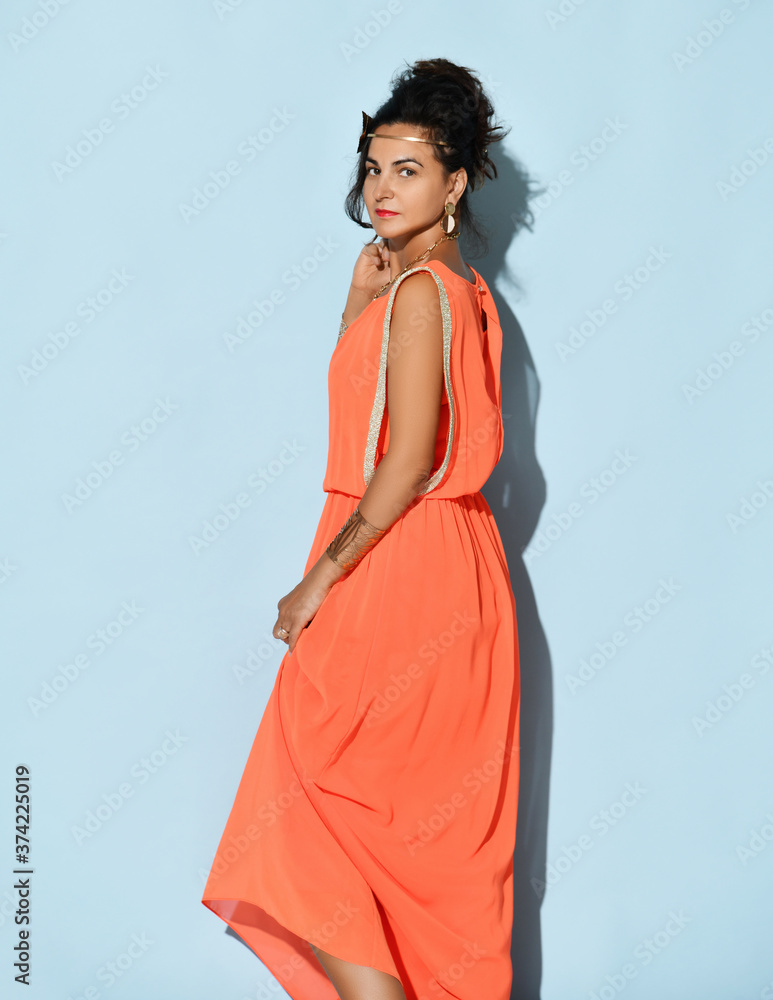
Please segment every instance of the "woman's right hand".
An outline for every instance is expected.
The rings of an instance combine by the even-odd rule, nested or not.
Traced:
[[[376,243],[366,244],[362,249],[355,263],[351,284],[353,290],[372,299],[385,283],[391,279],[390,262],[390,253],[387,243],[383,238]]]

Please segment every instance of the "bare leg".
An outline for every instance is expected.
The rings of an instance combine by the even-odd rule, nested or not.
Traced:
[[[389,974],[371,967],[353,964],[331,955],[312,945],[310,945],[332,983],[339,994],[340,1000],[407,1000],[399,979]]]

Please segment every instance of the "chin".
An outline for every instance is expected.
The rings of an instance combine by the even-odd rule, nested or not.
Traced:
[[[382,229],[385,234],[384,238],[390,237],[395,238],[410,234],[412,231],[411,227],[406,223],[403,217],[399,215],[392,217],[384,218],[374,215],[371,220],[375,232],[382,237]]]

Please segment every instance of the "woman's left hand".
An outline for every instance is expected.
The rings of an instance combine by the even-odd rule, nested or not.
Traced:
[[[346,573],[323,552],[319,559],[294,589],[277,603],[279,613],[273,631],[274,637],[286,642],[291,654],[301,633],[314,617],[334,584]],[[278,632],[281,625],[289,634]]]
[[[327,595],[328,591],[314,584],[307,577],[277,603],[279,613],[273,631],[274,637],[286,642],[292,654],[302,630],[311,622]],[[289,634],[279,632],[280,624]]]

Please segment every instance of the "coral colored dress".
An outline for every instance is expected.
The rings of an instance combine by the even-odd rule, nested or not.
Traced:
[[[416,271],[429,271],[437,283],[444,333],[444,386],[434,468],[427,486],[358,565],[334,586],[291,653],[283,656],[201,899],[245,941],[294,1000],[336,1000],[337,993],[307,942],[346,961],[377,968],[400,978],[408,1000],[506,1000],[510,996],[513,869],[518,794],[520,677],[515,603],[500,534],[481,489],[502,454],[500,366],[502,335],[495,304],[480,274],[473,284],[437,260],[408,271],[354,320],[334,348],[329,367],[329,453],[323,488],[327,496],[304,572],[314,564],[357,505],[388,443],[385,382],[392,304],[399,285]]]

